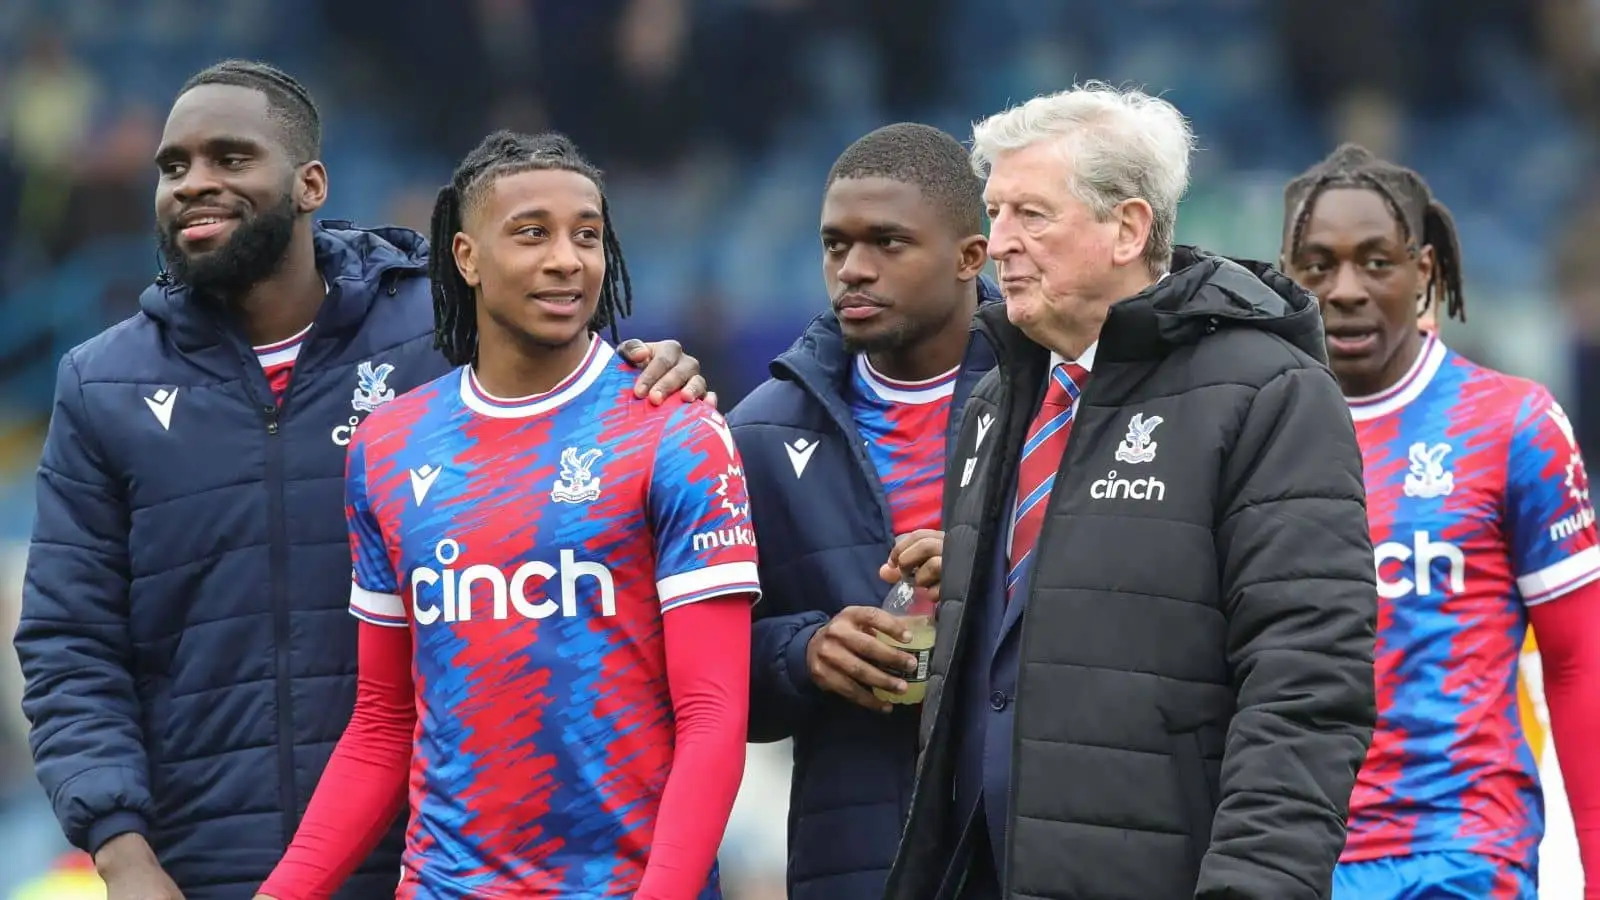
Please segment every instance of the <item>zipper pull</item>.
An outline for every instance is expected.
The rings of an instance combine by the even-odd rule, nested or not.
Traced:
[[[268,434],[275,435],[279,432],[278,409],[276,406],[263,406],[263,413],[266,420],[266,429]]]

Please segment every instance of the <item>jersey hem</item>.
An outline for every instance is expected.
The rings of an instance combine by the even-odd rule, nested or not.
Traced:
[[[1388,859],[1395,859],[1429,854],[1452,853],[1468,853],[1509,863],[1530,872],[1530,860],[1490,847],[1453,841],[1414,843],[1399,852],[1385,852],[1354,850],[1347,849],[1339,858],[1339,863],[1360,863]]]

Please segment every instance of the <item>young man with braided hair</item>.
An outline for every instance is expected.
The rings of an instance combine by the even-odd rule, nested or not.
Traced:
[[[246,898],[281,855],[353,705],[356,691],[356,628],[346,613],[350,562],[340,489],[348,445],[367,413],[450,368],[435,348],[424,239],[410,230],[315,222],[330,185],[320,154],[321,118],[309,94],[291,76],[259,62],[228,61],[194,75],[174,102],[157,152],[156,220],[166,270],[142,296],[140,312],[65,355],[37,484],[37,515],[16,639],[37,771],[70,843],[93,854],[112,898]],[[391,897],[399,864],[399,832],[350,881],[343,898]],[[683,386],[695,367],[685,356],[685,370],[663,379],[661,366],[641,378],[667,393]]]
[[[498,132],[465,157],[434,211],[432,275],[439,343],[458,368],[376,411],[353,441],[345,492],[355,569],[349,610],[361,623],[358,702],[292,845],[261,893],[279,900],[325,898],[366,857],[409,793],[409,827],[398,898],[506,898],[633,897],[642,900],[714,900],[718,895],[715,859],[742,775],[748,704],[750,605],[758,594],[755,541],[730,538],[750,531],[742,468],[727,425],[708,404],[675,400],[658,407],[633,396],[634,374],[600,335],[631,310],[631,285],[598,173],[563,136]]]
[[[1283,267],[1320,298],[1331,366],[1347,397],[1362,449],[1379,596],[1376,677],[1379,706],[1376,732],[1351,799],[1349,835],[1335,881],[1336,900],[1404,900],[1439,897],[1535,899],[1543,814],[1537,766],[1522,730],[1517,700],[1519,654],[1530,622],[1539,638],[1552,731],[1577,829],[1589,900],[1600,898],[1600,717],[1600,549],[1585,467],[1566,415],[1543,386],[1480,367],[1448,349],[1433,330],[1419,327],[1420,311],[1465,319],[1461,248],[1451,216],[1416,173],[1347,144],[1287,186]]]

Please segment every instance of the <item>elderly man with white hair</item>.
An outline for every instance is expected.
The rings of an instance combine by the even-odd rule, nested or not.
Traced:
[[[917,785],[888,900],[1019,898],[1061,900],[1310,900],[1329,896],[1332,870],[1344,843],[1348,801],[1374,726],[1375,583],[1359,452],[1350,417],[1326,363],[1316,299],[1272,268],[1173,245],[1177,207],[1187,185],[1193,136],[1181,113],[1162,99],[1094,83],[1032,100],[976,125],[973,157],[982,176],[1004,302],[979,312],[974,329],[992,344],[1000,363],[972,393],[948,464],[942,556],[926,537],[899,545],[884,572],[942,579],[938,631],[922,718]]]

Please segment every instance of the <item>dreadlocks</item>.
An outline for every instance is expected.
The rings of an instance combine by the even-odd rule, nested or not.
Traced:
[[[294,78],[276,67],[258,61],[226,60],[198,72],[183,85],[180,95],[202,85],[226,85],[256,90],[266,97],[272,115],[282,127],[281,138],[294,163],[298,166],[317,158],[321,151],[321,123],[318,108],[307,90]]]
[[[1329,188],[1353,188],[1370,190],[1382,197],[1394,214],[1410,252],[1415,256],[1423,245],[1434,248],[1435,272],[1425,290],[1423,311],[1437,303],[1449,317],[1462,321],[1466,319],[1463,287],[1462,256],[1457,230],[1449,210],[1434,197],[1425,180],[1415,171],[1377,157],[1359,145],[1346,142],[1321,162],[1290,182],[1285,190],[1286,256],[1292,256],[1298,249],[1317,197]]]
[[[617,322],[632,312],[631,281],[610,216],[600,170],[585,159],[567,137],[555,132],[532,136],[502,130],[491,134],[459,164],[449,184],[440,189],[432,215],[430,269],[435,316],[435,345],[453,366],[476,362],[478,335],[475,292],[462,277],[451,250],[456,234],[463,230],[463,212],[474,207],[497,178],[534,170],[561,170],[575,173],[592,180],[601,193],[605,271],[596,311],[588,327],[596,332],[609,326],[613,343],[618,341]]]

